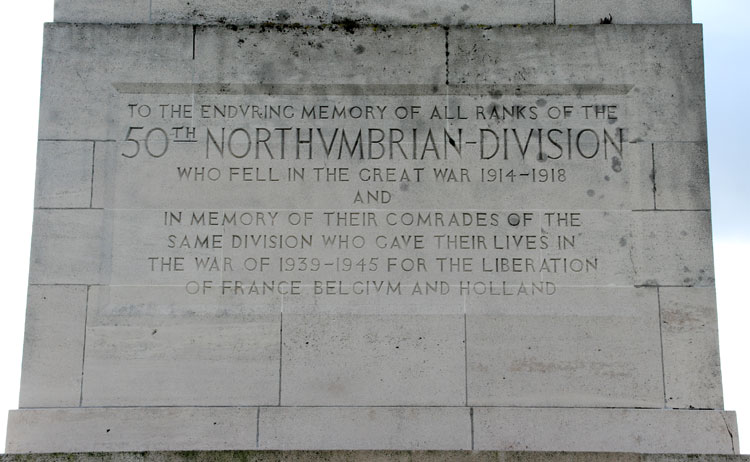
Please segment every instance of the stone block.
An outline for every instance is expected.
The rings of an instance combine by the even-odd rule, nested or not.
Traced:
[[[71,23],[145,23],[150,22],[150,0],[55,0],[54,11],[54,22]]]
[[[711,241],[711,231],[710,212],[696,211],[647,211],[633,213],[632,233],[638,245],[633,248],[634,263],[636,271],[636,285],[655,285],[693,287],[710,287],[714,285],[713,255]]]
[[[10,412],[6,452],[11,453],[81,452],[107,452],[166,450],[182,451],[187,450],[255,449],[256,445],[257,408],[245,407],[204,407],[178,408],[140,407],[133,408],[53,409],[29,409]]]
[[[467,373],[469,405],[482,406],[582,407],[619,407],[660,408],[664,405],[657,295],[655,289],[591,287],[559,287],[554,297],[505,296],[494,299],[472,297],[467,299]]]
[[[666,388],[666,406],[676,408],[723,409],[722,386],[721,378],[715,294],[712,287],[704,288],[659,288],[660,296],[662,330],[664,354],[664,373]]]
[[[465,405],[464,325],[462,316],[438,315],[407,316],[389,315],[284,315],[283,322],[281,405],[318,406],[442,406]]]
[[[279,383],[280,325],[277,305],[254,306],[250,303],[241,304],[239,299],[220,301],[220,297],[190,297],[182,287],[95,287],[91,289],[82,403],[87,406],[201,406],[264,405],[279,404]]]
[[[82,370],[88,290],[87,286],[41,286],[31,285],[29,288],[26,320],[20,400],[20,408],[45,407],[75,407],[80,405]]]
[[[259,426],[259,449],[296,450],[313,449],[352,449],[361,450],[389,448],[393,449],[410,448],[422,450],[471,449],[471,426],[468,408],[456,408],[436,407],[424,408],[362,407],[321,407],[267,408],[260,409]]]
[[[111,233],[108,216],[101,210],[56,210],[35,210],[30,267],[30,284],[100,284],[108,280],[111,257]]]
[[[591,452],[602,451],[642,453],[690,454],[738,454],[736,418],[734,412],[706,411],[682,411],[614,409],[474,408],[474,446],[476,450],[541,451],[553,450]]]
[[[93,142],[85,142],[40,141],[38,146],[37,163],[37,173],[35,201],[35,208],[91,208],[92,169],[93,155]]]
[[[711,209],[710,200],[709,175],[707,145],[703,143],[654,143],[654,153],[656,192],[656,208],[666,210],[707,210]],[[675,172],[681,172],[677,176]]]
[[[627,1],[617,0],[556,0],[556,23],[565,25],[570,24],[598,24],[608,19],[614,24],[690,24],[692,20],[691,0],[662,0],[658,1],[644,0],[631,0]]]

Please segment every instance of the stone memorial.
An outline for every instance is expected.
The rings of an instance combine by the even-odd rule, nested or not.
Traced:
[[[647,453],[739,453],[735,413],[723,410],[713,270],[701,25],[692,24],[690,0],[595,0],[397,1],[57,0],[54,22],[45,27],[35,210],[20,406],[9,414],[7,452],[293,449],[589,451]]]

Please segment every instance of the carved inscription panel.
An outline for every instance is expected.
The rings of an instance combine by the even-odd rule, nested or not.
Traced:
[[[194,86],[190,95],[168,95],[168,85],[153,85],[152,94],[138,93],[136,84],[114,84],[123,97],[117,112],[121,134],[107,170],[114,172],[103,207],[113,210],[114,231],[111,285],[180,287],[185,296],[253,300],[265,297],[350,297],[378,295],[385,304],[420,304],[419,299],[480,297],[493,303],[520,297],[555,298],[564,286],[633,286],[636,282],[630,227],[633,211],[653,207],[650,173],[651,150],[629,139],[628,85],[611,86],[605,96],[562,94],[534,95],[531,87],[516,96],[501,95],[502,88],[460,88],[464,94],[447,96],[436,87],[410,87],[425,94],[390,94],[378,85],[379,96],[357,86],[311,90],[319,95],[301,96],[301,89]]]

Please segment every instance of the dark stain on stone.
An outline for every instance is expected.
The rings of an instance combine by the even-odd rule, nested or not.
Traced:
[[[612,159],[612,170],[618,173],[622,172],[622,163],[619,157],[615,156]]]
[[[547,102],[545,99],[541,98],[536,101],[537,106],[541,107],[545,107],[547,103]]]
[[[609,14],[609,15],[605,17],[600,19],[600,24],[612,24],[613,22],[613,18],[612,14]]]
[[[625,237],[621,237],[619,241],[619,245],[622,247],[626,247],[627,245],[627,241]]]
[[[604,178],[605,181],[610,181],[610,177],[607,175],[605,175]]]
[[[361,54],[365,51],[365,47],[361,45],[357,45],[354,50],[355,53],[359,55],[360,54]]]
[[[433,85],[431,88],[433,94],[437,93],[439,91],[439,87],[437,85]]]
[[[345,17],[334,17],[333,24],[338,26],[344,29],[348,33],[353,34],[357,29],[361,27],[360,23],[356,20],[351,18]]]
[[[152,331],[152,336],[156,334],[158,331],[159,330],[155,329]]]
[[[468,9],[470,8],[468,4],[465,4],[461,6],[461,10],[464,11],[470,10]]]
[[[314,15],[318,14],[319,10],[317,7],[314,6],[310,8],[309,13],[310,15]]]
[[[611,125],[615,125],[613,124],[617,123],[617,119],[608,119],[608,123]]]
[[[503,96],[502,92],[496,89],[492,89],[494,90],[490,90],[489,95],[492,99],[497,99]],[[494,108],[495,107],[497,106],[493,104]]]
[[[229,29],[236,32],[237,31],[239,30],[238,26],[234,24],[230,24],[226,26],[227,28],[228,29]]]
[[[593,197],[595,195],[595,191],[593,189],[589,189],[588,191],[587,189],[587,193],[588,197]]]
[[[681,236],[685,237],[689,234],[684,230],[680,232]]]
[[[281,9],[283,10],[279,10],[276,14],[276,18],[278,21],[285,22],[289,20],[291,16],[289,12],[285,10]]]
[[[245,40],[243,39],[238,39],[238,45],[241,45],[245,43]]]

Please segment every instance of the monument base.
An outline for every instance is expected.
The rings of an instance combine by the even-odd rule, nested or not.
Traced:
[[[709,410],[667,410],[645,409],[465,407],[142,407],[138,408],[88,408],[28,409],[10,412],[6,451],[10,453],[40,453],[89,451],[260,450],[439,450],[498,451],[546,451],[711,454],[739,454],[736,417],[733,412]]]

